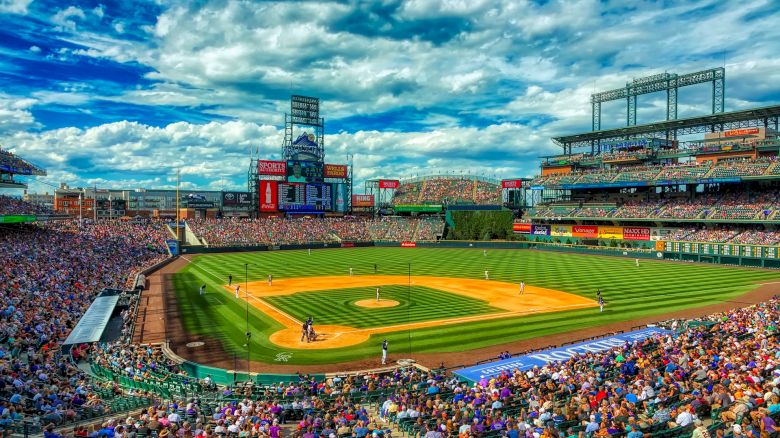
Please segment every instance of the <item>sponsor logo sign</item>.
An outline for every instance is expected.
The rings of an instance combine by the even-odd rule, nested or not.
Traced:
[[[259,201],[259,210],[262,212],[273,212],[278,211],[278,185],[277,181],[260,181]]]
[[[528,223],[513,223],[513,232],[516,233],[528,234],[531,233],[532,224]]]
[[[416,242],[406,241],[405,242],[401,242],[400,246],[403,247],[408,248],[412,248],[416,247]]]
[[[347,178],[347,165],[324,164],[324,172],[323,176],[326,178]]]
[[[623,227],[623,240],[650,240],[650,228],[640,227]]]
[[[263,175],[287,175],[287,163],[283,161],[258,160],[257,166],[258,168],[258,174]]]
[[[400,182],[397,180],[379,180],[379,188],[396,189],[400,186]]]
[[[572,225],[572,235],[575,237],[594,238],[598,238],[598,226]]]
[[[501,183],[502,188],[510,189],[515,188],[513,189],[521,188],[522,186],[522,180],[518,179],[513,179],[511,180],[502,180]]]

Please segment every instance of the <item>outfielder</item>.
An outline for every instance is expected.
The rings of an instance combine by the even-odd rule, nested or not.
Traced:
[[[636,267],[639,267],[639,260],[637,257],[635,260]]]
[[[489,275],[488,270],[485,270],[484,273],[485,280],[489,280]]]
[[[487,257],[487,251],[485,250],[483,250],[483,256],[486,257]]]
[[[382,345],[382,358],[381,363],[382,365],[386,364],[387,354],[388,344],[386,339],[384,339]]]
[[[524,292],[524,288],[525,286],[523,281],[521,279],[520,284],[520,294],[522,295]]]
[[[379,302],[380,300],[380,287],[377,287],[376,290],[376,302]]]
[[[272,286],[273,278],[272,274],[269,274],[268,277],[268,286]]]
[[[353,269],[350,265],[349,270],[349,276],[353,276]]]
[[[603,298],[599,295],[598,299],[598,303],[600,308],[600,312],[603,313],[604,306],[604,302]]]
[[[206,284],[204,284],[200,287],[199,292],[199,293],[201,296],[204,295],[206,287]]]
[[[228,277],[229,285],[232,285],[232,280],[233,278],[231,273]]]

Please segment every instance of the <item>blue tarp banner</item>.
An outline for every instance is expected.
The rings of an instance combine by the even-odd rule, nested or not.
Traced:
[[[658,334],[671,334],[671,331],[654,327],[649,327],[639,330],[620,334],[600,339],[588,341],[511,358],[460,369],[453,372],[460,377],[475,382],[479,381],[483,376],[487,378],[499,375],[504,370],[511,372],[515,369],[527,370],[536,366],[541,367],[551,362],[567,360],[574,356],[590,352],[599,352],[608,350],[612,348],[621,346],[628,342],[640,341]]]

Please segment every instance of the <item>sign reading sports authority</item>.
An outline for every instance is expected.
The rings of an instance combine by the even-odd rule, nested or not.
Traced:
[[[263,175],[287,175],[287,163],[283,161],[257,160],[257,166],[258,174]]]
[[[260,212],[274,212],[278,211],[278,185],[277,181],[260,181],[259,193],[260,203]]]

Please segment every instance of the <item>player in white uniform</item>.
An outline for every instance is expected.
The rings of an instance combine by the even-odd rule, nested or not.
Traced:
[[[272,286],[273,278],[272,274],[269,274],[268,277],[268,286]]]
[[[353,276],[353,269],[350,265],[349,270],[349,276]]]
[[[637,257],[635,260],[636,267],[639,267],[639,260]]]
[[[235,288],[235,298],[238,299],[239,297],[239,292],[240,286],[238,283]]]
[[[387,354],[388,344],[386,339],[384,339],[382,345],[382,362],[381,360],[382,365],[386,364]]]
[[[485,270],[484,273],[485,280],[489,280],[489,275],[488,270]]]
[[[525,286],[523,281],[521,279],[520,284],[520,294],[522,295],[524,292],[524,288]]]
[[[600,295],[598,298],[598,303],[600,308],[600,312],[604,313],[603,312],[604,306],[604,301],[602,297]]]
[[[483,250],[483,256],[487,257],[487,251],[485,250]]]
[[[379,302],[380,300],[380,287],[377,287],[376,290],[376,301]]]

